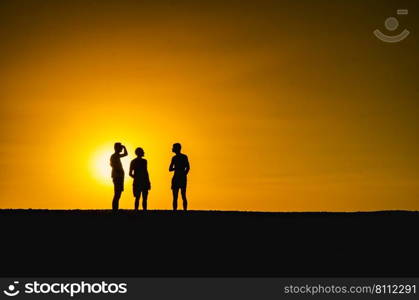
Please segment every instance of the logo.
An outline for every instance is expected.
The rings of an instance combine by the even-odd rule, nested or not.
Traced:
[[[15,287],[19,284],[19,281],[14,281],[13,284],[10,284],[7,289],[3,291],[5,295],[12,297],[17,295],[21,292]]]
[[[87,282],[83,281],[71,282],[66,281],[64,282],[47,282],[35,280],[22,283],[20,289],[16,288],[20,281],[15,281],[6,288],[3,292],[6,296],[13,297],[19,294],[61,294],[73,297],[79,294],[126,294],[128,286],[127,283],[119,282],[107,282],[103,281],[97,282]]]
[[[404,29],[403,31],[396,35],[388,35],[383,33],[378,29],[377,29],[372,33],[379,39],[384,42],[389,43],[395,43],[399,42],[403,40],[410,34],[410,30]],[[385,20],[384,24],[385,28],[390,32],[392,32],[396,30],[399,26],[399,22],[397,18],[393,17],[389,17]],[[408,15],[408,9],[398,9],[397,11],[397,15]]]

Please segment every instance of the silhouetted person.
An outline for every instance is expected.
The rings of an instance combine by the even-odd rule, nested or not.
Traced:
[[[143,210],[147,210],[147,202],[148,192],[151,188],[147,166],[147,160],[142,158],[144,156],[144,152],[142,148],[138,148],[134,151],[138,157],[132,160],[130,166],[129,175],[134,179],[133,184],[133,194],[135,198],[135,210],[138,210],[139,202],[141,194],[143,198],[142,204]]]
[[[179,190],[180,188],[183,202],[183,208],[186,212],[187,208],[187,200],[186,196],[187,180],[187,175],[190,169],[190,166],[187,155],[181,153],[181,144],[175,143],[172,148],[172,152],[176,154],[172,159],[169,168],[169,172],[174,171],[174,175],[173,175],[171,187],[173,195],[173,210],[177,211],[177,202]]]
[[[112,203],[112,208],[115,212],[119,207],[119,201],[121,194],[124,189],[124,172],[122,164],[120,158],[128,155],[126,148],[120,143],[115,143],[114,148],[115,152],[111,156],[110,160],[110,164],[112,168],[112,176],[114,187],[114,195]],[[122,150],[124,152],[121,154]]]

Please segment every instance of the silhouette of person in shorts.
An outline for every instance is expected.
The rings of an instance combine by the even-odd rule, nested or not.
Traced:
[[[110,164],[112,168],[112,173],[111,175],[113,180],[114,188],[114,195],[112,203],[112,209],[116,212],[119,208],[119,202],[122,192],[124,189],[124,172],[122,164],[120,158],[124,157],[128,155],[128,153],[125,146],[118,142],[114,144],[114,148],[115,152],[111,156],[110,160]],[[121,154],[122,150],[124,152]]]
[[[144,211],[147,210],[147,204],[148,192],[151,188],[149,176],[147,168],[147,160],[143,158],[144,152],[142,148],[138,148],[134,151],[137,157],[131,161],[130,167],[129,174],[133,179],[133,194],[135,198],[135,202],[134,206],[135,210],[138,210],[140,197],[143,196],[142,206]]]
[[[172,159],[169,168],[170,172],[174,171],[174,174],[172,178],[171,186],[173,197],[173,210],[176,211],[177,209],[177,203],[179,190],[180,190],[183,202],[183,208],[186,212],[188,203],[186,197],[187,179],[187,175],[190,169],[190,165],[188,159],[188,158],[185,154],[181,153],[181,143],[174,143],[172,149],[175,154]]]

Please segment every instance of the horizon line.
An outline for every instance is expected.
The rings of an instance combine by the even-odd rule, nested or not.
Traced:
[[[136,211],[132,209],[119,209],[118,212],[131,212],[136,213],[159,212],[163,212],[184,213],[182,214],[201,212],[212,212],[216,213],[220,212],[225,213],[253,213],[276,214],[293,214],[297,213],[304,214],[302,213],[313,214],[333,214],[376,213],[403,212],[412,213],[419,213],[419,210],[405,210],[401,209],[387,210],[347,211],[263,211],[241,210],[190,210],[184,211],[181,209],[174,211],[171,209],[150,209],[146,211],[140,210]],[[31,208],[0,208],[0,212],[5,211],[39,211],[48,212],[46,211],[55,212],[113,212],[112,209],[65,209]]]

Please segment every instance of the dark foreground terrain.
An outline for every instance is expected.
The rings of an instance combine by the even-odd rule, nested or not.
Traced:
[[[418,242],[419,212],[333,213],[263,213],[195,211],[187,212],[155,211],[143,212],[123,211],[117,214],[107,211],[0,210],[0,224],[2,234],[0,276],[288,276],[419,276],[419,246]]]

